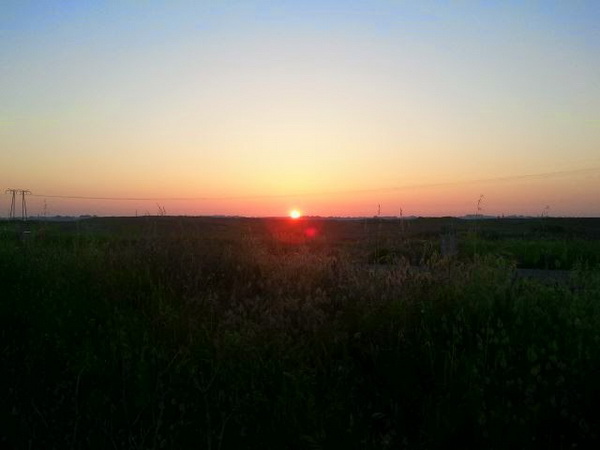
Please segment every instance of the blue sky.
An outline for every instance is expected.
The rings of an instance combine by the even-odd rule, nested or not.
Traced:
[[[357,1],[99,2],[7,1],[1,11],[0,131],[0,177],[8,187],[23,186],[41,194],[144,198],[201,197],[230,200],[175,202],[170,211],[193,214],[214,213],[273,214],[293,204],[318,214],[367,215],[377,203],[428,215],[461,214],[485,189],[490,213],[532,213],[550,203],[558,215],[600,215],[594,192],[600,192],[598,174],[579,171],[600,167],[600,1],[475,2]],[[135,207],[121,202],[64,202],[52,200],[56,212],[128,213]],[[473,186],[473,180],[493,180],[540,173],[520,188],[502,181]],[[431,190],[425,187],[440,183],[455,183],[456,189]],[[244,196],[262,197],[254,202],[232,200]],[[425,186],[405,193],[404,186]],[[563,171],[559,178],[546,175]]]

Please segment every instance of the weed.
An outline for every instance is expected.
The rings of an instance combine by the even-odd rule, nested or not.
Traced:
[[[230,224],[235,233],[212,222],[199,229],[197,223],[181,221],[176,227],[166,218],[154,218],[150,228],[143,217],[127,230],[102,232],[98,221],[92,233],[85,222],[69,231],[46,228],[44,236],[25,246],[5,233],[0,236],[0,281],[4,291],[0,304],[0,377],[2,385],[0,438],[4,447],[229,448],[440,448],[452,445],[492,448],[538,448],[591,447],[598,444],[600,424],[597,372],[600,365],[600,276],[592,253],[584,253],[586,243],[575,240],[527,244],[509,239],[477,240],[478,253],[449,259],[434,251],[438,228],[417,238],[384,241],[392,257],[387,265],[366,265],[373,248],[322,240],[282,242],[272,230],[255,223]],[[550,285],[513,278],[517,259],[534,251],[529,245],[551,251],[573,267],[576,290],[567,285]],[[375,249],[383,248],[386,223],[371,222],[382,235]],[[390,235],[397,235],[397,224],[390,225]]]

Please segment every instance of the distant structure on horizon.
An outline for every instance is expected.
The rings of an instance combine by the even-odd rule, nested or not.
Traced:
[[[5,194],[11,194],[11,204],[9,216],[11,220],[16,218],[16,200],[17,196],[21,196],[21,217],[23,221],[27,221],[27,214],[26,195],[30,195],[31,191],[27,189],[17,189],[9,188],[5,190]]]

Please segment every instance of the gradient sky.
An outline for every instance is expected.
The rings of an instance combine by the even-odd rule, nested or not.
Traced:
[[[458,215],[474,213],[483,193],[483,214],[510,214],[600,216],[600,1],[383,1],[43,1],[3,0],[0,12],[0,188],[29,188],[35,196],[28,197],[29,214],[87,214],[110,215],[156,214],[159,204],[170,214],[285,215],[293,206],[310,215],[373,216],[380,203],[382,215]],[[9,214],[10,195],[0,196],[0,217]],[[59,198],[51,196],[103,197],[99,199]]]

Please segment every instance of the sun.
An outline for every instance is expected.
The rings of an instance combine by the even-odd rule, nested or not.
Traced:
[[[301,213],[299,210],[295,209],[292,209],[289,214],[290,218],[294,219],[298,219],[301,217]]]

